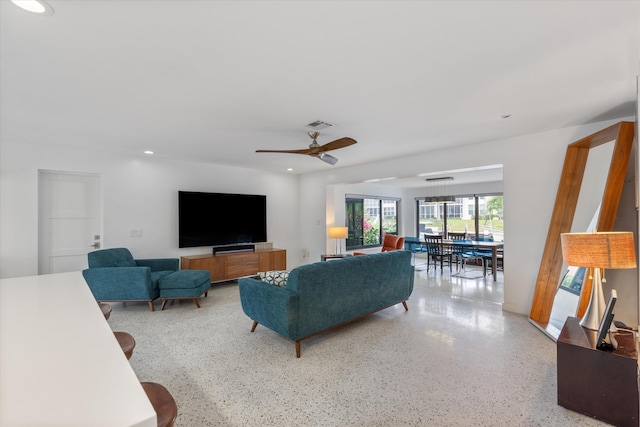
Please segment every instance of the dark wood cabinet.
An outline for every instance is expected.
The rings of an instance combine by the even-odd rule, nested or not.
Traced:
[[[611,352],[596,349],[596,332],[583,328],[576,317],[569,317],[566,322],[557,341],[557,368],[558,404],[566,408],[618,426],[639,426],[638,366],[635,334],[630,331],[620,331],[615,337],[619,347]]]
[[[181,269],[193,269],[206,270],[210,271],[212,282],[229,280],[247,276],[255,275],[258,271],[281,270],[286,269],[286,250],[280,249],[264,249],[248,252],[221,253],[213,254],[207,254],[181,257]]]

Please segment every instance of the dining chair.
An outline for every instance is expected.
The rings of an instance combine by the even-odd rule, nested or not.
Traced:
[[[500,270],[504,270],[504,252],[503,248],[498,248],[496,255],[496,271]],[[483,265],[483,272],[486,277],[488,270],[490,274],[492,271],[487,268],[492,266],[492,254],[482,255]]]
[[[484,276],[486,276],[487,266],[492,260],[492,250],[487,248],[476,248],[474,251],[475,255],[481,259],[483,268]],[[493,236],[489,235],[477,236],[474,240],[478,242],[493,242],[494,240]]]
[[[451,247],[452,253],[452,257],[455,258],[456,265],[456,269],[459,270],[459,263],[462,263],[464,268],[464,256],[465,251],[469,251],[464,246],[460,245],[456,245],[455,242],[459,242],[467,240],[467,232],[448,232],[447,234],[449,239],[455,243]]]
[[[441,273],[443,270],[443,265],[446,259],[451,270],[451,266],[453,254],[451,249],[451,245],[445,245],[443,242],[443,237],[440,235],[429,235],[425,234],[425,244],[427,256],[427,271],[429,268],[431,259],[434,263],[434,268],[436,268],[438,259],[440,261]]]
[[[416,270],[424,270],[425,263],[416,264],[416,254],[422,254],[426,252],[425,244],[421,241],[419,237],[406,237],[404,245],[404,249],[410,251],[412,254],[412,263]]]

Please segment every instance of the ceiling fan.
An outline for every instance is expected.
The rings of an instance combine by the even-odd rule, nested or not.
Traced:
[[[329,164],[334,165],[337,163],[338,159],[326,153],[326,152],[346,147],[358,143],[353,139],[348,137],[344,137],[330,142],[320,146],[317,142],[317,137],[321,134],[316,131],[311,131],[307,133],[311,137],[312,142],[307,149],[291,150],[256,150],[257,153],[282,153],[305,154],[319,159]]]

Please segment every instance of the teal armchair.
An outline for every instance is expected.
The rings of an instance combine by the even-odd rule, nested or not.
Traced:
[[[129,250],[125,248],[115,248],[95,251],[88,254],[88,264],[89,268],[83,271],[84,278],[97,301],[147,301],[150,308],[154,312],[153,300],[160,296],[159,283],[160,279],[173,273],[179,269],[179,262],[178,258],[152,259],[145,259],[135,260]]]

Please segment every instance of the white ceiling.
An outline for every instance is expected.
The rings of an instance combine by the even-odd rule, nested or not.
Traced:
[[[636,76],[640,67],[640,1],[341,1],[47,0],[56,13],[45,17],[27,13],[6,0],[0,0],[0,135],[1,139],[81,147],[138,155],[150,148],[160,157],[281,171],[291,167],[296,174],[347,166],[453,146],[466,145],[540,131],[634,115]],[[348,135],[359,143],[330,153],[341,160],[334,167],[308,156],[285,154],[255,154],[256,149],[305,149],[310,142],[305,125],[319,119],[336,125],[320,132],[320,144]]]

